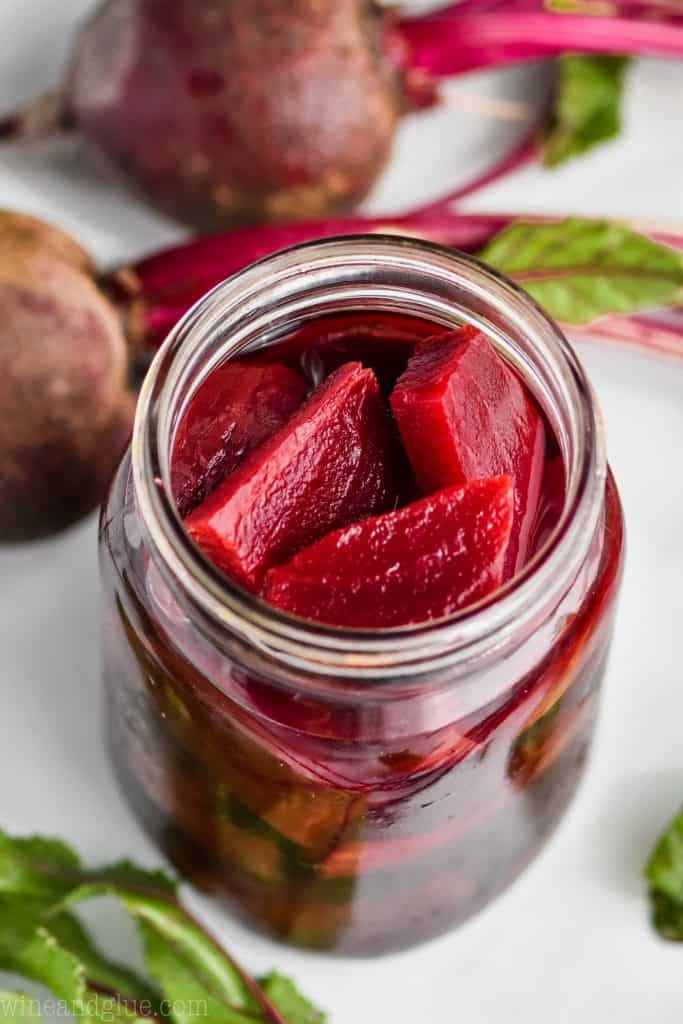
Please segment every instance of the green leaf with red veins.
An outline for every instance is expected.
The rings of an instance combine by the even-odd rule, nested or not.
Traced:
[[[40,983],[49,989],[70,1014],[83,1024],[139,1024],[144,1019],[138,1008],[138,1001],[100,987],[91,979],[89,967],[107,964],[88,942],[88,967],[76,951],[68,947],[74,929],[80,928],[77,922],[62,914],[47,910],[45,901],[5,894],[0,899],[0,969]]]
[[[159,982],[168,1005],[169,1015],[174,1024],[250,1024],[255,1024],[263,1019],[246,991],[240,986],[232,993],[226,993],[210,974],[198,971],[192,957],[187,955],[186,940],[176,944],[168,934],[143,919],[139,923],[147,969]]]
[[[662,937],[671,941],[683,941],[683,808],[672,821],[657,843],[646,867],[646,877],[648,882],[653,926]]]
[[[0,831],[0,893],[9,893],[57,899],[67,895],[81,876],[81,864],[77,854],[61,841],[37,836],[12,838]]]
[[[285,978],[274,988],[282,1009],[252,980],[178,902],[175,883],[161,872],[145,870],[125,860],[97,870],[87,870],[72,849],[57,840],[39,838],[13,839],[0,831],[0,968],[43,983],[85,1024],[136,1024],[152,1015],[159,1019],[162,1010],[174,1024],[323,1024],[324,1020]],[[69,908],[102,895],[115,898],[139,926],[147,971],[158,982],[164,1001],[160,1006],[155,988],[101,955]]]
[[[559,58],[557,62],[557,78],[552,123],[544,141],[542,154],[544,166],[554,167],[599,145],[618,136],[621,130],[621,105],[625,72],[629,62],[628,57],[570,54]]]
[[[555,223],[517,221],[494,238],[479,254],[479,258],[516,281],[554,318],[567,324],[584,325],[610,313],[632,314],[638,311],[676,305],[683,300],[683,255],[671,248],[655,241],[618,222],[577,218],[570,218]]]
[[[64,963],[68,957],[77,962],[89,986],[101,991],[115,992],[124,1001],[148,1004],[151,1012],[158,1009],[159,997],[158,992],[132,971],[113,962],[101,954],[80,922],[72,914],[61,910],[47,898],[1,893],[0,898],[0,969],[10,971],[50,986],[54,964]],[[49,948],[59,948],[60,953],[49,954],[43,939],[35,941],[40,934],[50,935]]]
[[[263,978],[259,979],[259,985],[269,999],[282,1014],[288,1024],[327,1024],[327,1015],[316,1008],[300,993],[291,979],[276,972],[273,972]]]

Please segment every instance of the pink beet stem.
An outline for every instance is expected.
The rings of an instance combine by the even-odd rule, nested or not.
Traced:
[[[571,333],[575,340],[590,340],[594,338],[605,343],[612,343],[620,347],[626,347],[679,360],[683,359],[683,310],[672,310],[627,316],[611,315],[602,318],[595,323],[584,328],[571,327]]]
[[[565,52],[642,55],[675,58],[683,57],[683,7],[663,0],[556,0],[555,9],[549,0],[466,0],[428,14],[399,18],[390,31],[390,51],[406,70],[439,77],[480,68],[553,57]]]
[[[683,234],[674,234],[669,231],[664,231],[656,229],[650,229],[642,225],[639,230],[646,234],[650,234],[655,239],[663,244],[675,249],[683,251]]]
[[[139,301],[143,318],[144,347],[159,345],[181,316],[211,288],[255,260],[287,247],[321,238],[362,233],[392,233],[412,236],[471,252],[477,252],[510,221],[508,216],[458,214],[426,208],[424,212],[418,211],[397,217],[354,217],[287,225],[271,225],[241,229],[197,240],[148,258],[132,268],[139,285],[139,294],[133,296],[132,302]],[[115,274],[103,281],[104,287],[123,308],[131,302],[130,296],[121,296]]]
[[[485,171],[468,183],[456,189],[432,203],[426,205],[421,208],[421,215],[438,213],[516,171],[534,162],[541,152],[540,137],[541,128],[538,124],[514,142],[511,148],[507,151]]]

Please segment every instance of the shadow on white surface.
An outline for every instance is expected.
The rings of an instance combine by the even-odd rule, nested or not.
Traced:
[[[644,868],[659,837],[683,803],[683,764],[678,771],[662,771],[626,777],[611,787],[600,803],[590,826],[596,841],[591,858],[595,877],[597,881],[641,901],[645,898]]]

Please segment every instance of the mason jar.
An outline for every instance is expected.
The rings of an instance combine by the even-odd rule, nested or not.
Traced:
[[[360,236],[308,244],[264,259],[211,291],[176,327],[155,359],[140,394],[133,442],[114,481],[100,524],[107,737],[115,771],[135,815],[182,875],[220,898],[251,925],[292,944],[359,956],[407,948],[452,929],[490,902],[522,872],[554,830],[576,790],[590,746],[611,636],[623,554],[623,523],[617,490],[608,469],[600,414],[581,364],[558,328],[525,293],[475,260],[435,245],[396,237]],[[361,358],[366,320],[415,337],[467,323],[481,329],[527,385],[555,438],[566,483],[556,517],[530,563],[498,592],[446,620],[374,632],[309,623],[275,610],[228,579],[203,556],[183,528],[170,487],[170,465],[177,426],[197,390],[224,361],[275,345],[299,331],[314,336],[332,316],[359,326],[345,337]]]

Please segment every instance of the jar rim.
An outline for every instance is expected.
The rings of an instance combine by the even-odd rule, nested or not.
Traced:
[[[214,639],[240,640],[283,669],[301,676],[390,682],[459,666],[468,671],[486,655],[504,648],[526,623],[532,629],[544,610],[559,602],[583,564],[600,518],[607,470],[604,433],[597,403],[580,361],[560,329],[524,290],[473,257],[430,242],[393,235],[347,235],[291,247],[258,261],[215,287],[182,318],[160,348],[141,387],[132,442],[132,464],[135,498],[152,556],[167,581],[182,593],[183,600]],[[559,522],[531,561],[498,592],[444,619],[381,630],[346,629],[300,619],[271,607],[239,586],[217,569],[191,540],[180,519],[170,486],[170,438],[178,421],[178,394],[191,395],[192,368],[209,338],[233,333],[233,352],[229,341],[204,370],[203,379],[229,354],[234,356],[258,321],[267,297],[270,309],[282,309],[288,301],[313,310],[311,317],[324,309],[325,286],[343,276],[348,291],[354,281],[358,294],[373,287],[367,277],[390,269],[408,271],[435,288],[457,288],[493,302],[554,358],[573,417],[573,453],[564,452],[568,492]],[[460,306],[453,309],[454,322],[479,322]],[[316,302],[309,297],[318,288]]]

